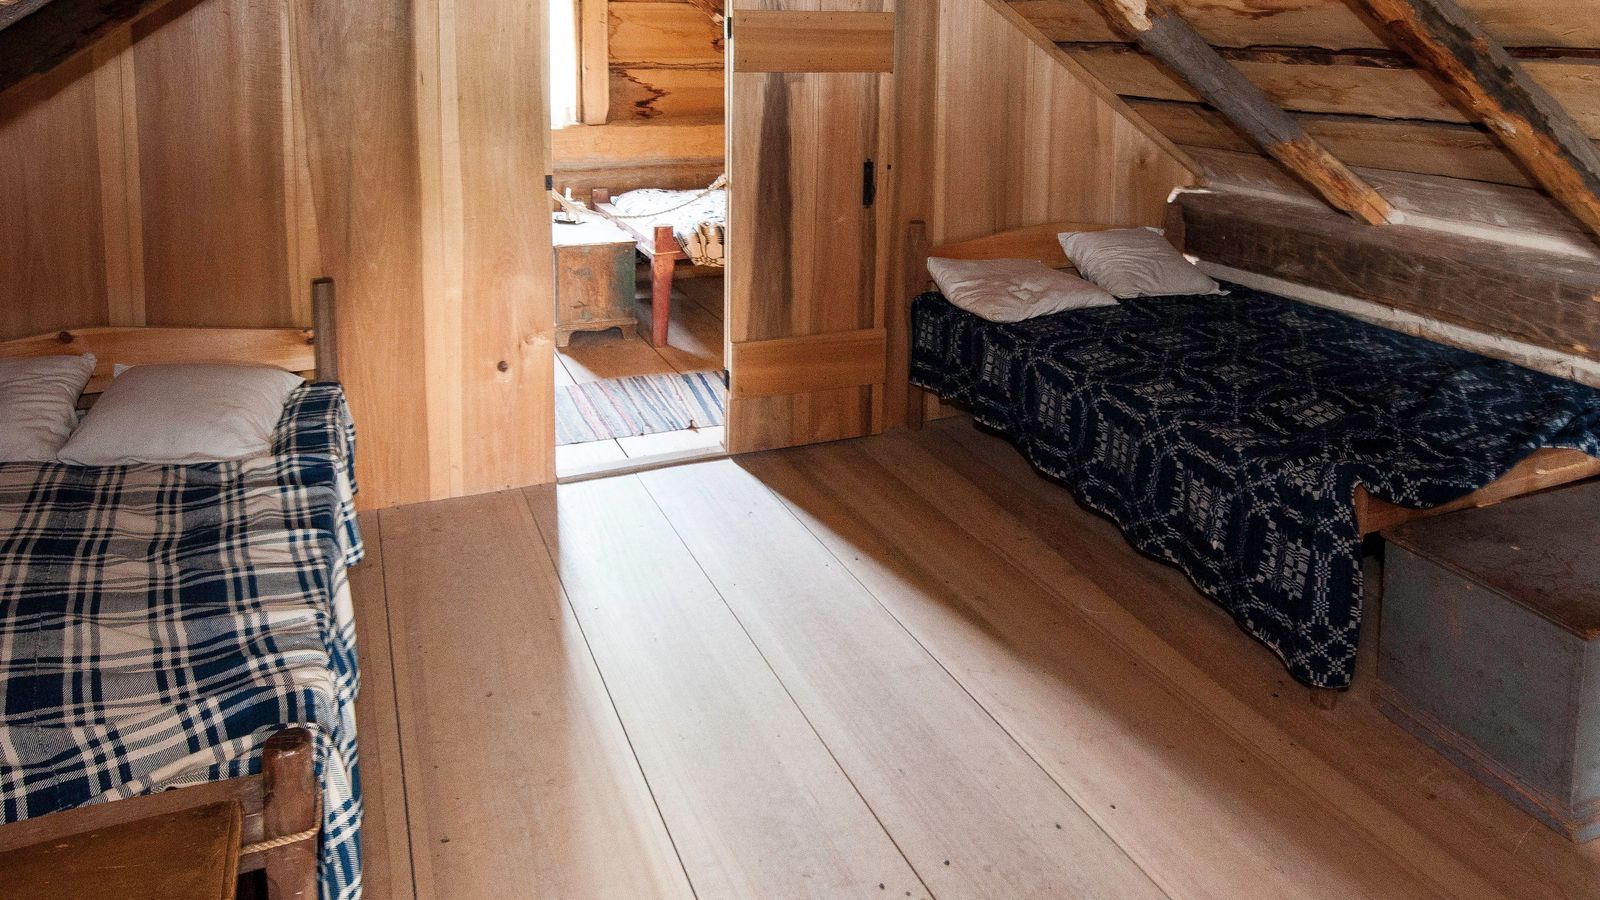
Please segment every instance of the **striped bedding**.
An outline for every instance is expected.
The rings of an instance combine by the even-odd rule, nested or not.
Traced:
[[[353,429],[340,387],[317,383],[296,389],[278,426],[273,455],[249,461],[206,465],[90,467],[32,463],[0,464],[0,821],[10,822],[83,805],[258,772],[263,742],[282,728],[305,725],[316,737],[324,826],[321,880],[322,900],[360,897],[360,800],[353,704],[359,687],[353,618],[345,571],[363,556],[354,513]]]

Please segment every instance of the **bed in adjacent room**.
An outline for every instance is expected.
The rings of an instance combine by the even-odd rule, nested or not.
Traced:
[[[667,342],[673,280],[677,263],[682,260],[696,266],[721,268],[726,266],[727,192],[719,178],[709,189],[694,191],[651,189],[632,190],[614,197],[605,189],[594,190],[592,198],[593,208],[635,237],[637,249],[652,266],[652,344],[663,347]]]
[[[1600,391],[1372,325],[1342,314],[1234,285],[1224,285],[1226,295],[1148,296],[1011,323],[988,321],[931,292],[915,300],[912,313],[912,381],[943,398],[968,404],[978,422],[1010,436],[1038,469],[1068,486],[1083,503],[1111,517],[1140,550],[1177,565],[1246,630],[1278,654],[1294,677],[1313,687],[1342,688],[1350,684],[1361,625],[1363,498],[1407,511],[1459,502],[1534,458],[1569,465],[1568,479],[1600,470]]]
[[[193,785],[224,785],[245,811],[240,871],[265,868],[272,888],[317,890],[325,900],[359,896],[361,809],[353,706],[359,685],[347,572],[363,555],[354,512],[353,427],[342,389],[333,380],[301,381],[279,369],[251,368],[249,378],[272,372],[276,420],[262,416],[262,448],[225,461],[81,463],[94,453],[93,426],[117,421],[115,403],[137,397],[141,369],[148,389],[196,371],[221,372],[218,391],[237,366],[138,366],[118,375],[54,458],[0,464],[0,823],[43,824],[62,811]],[[55,339],[60,351],[99,354],[91,390],[100,389],[120,362],[175,362],[186,354],[209,361],[269,363],[302,370],[311,359],[309,333],[297,330],[98,329],[0,345],[0,356],[37,355]],[[275,735],[309,732],[320,797],[290,798],[262,788],[263,757]],[[274,834],[274,804],[293,800],[312,812],[305,833]],[[323,332],[316,361],[321,378],[335,378],[331,332]],[[221,406],[240,405],[237,397],[213,396]],[[168,440],[154,428],[143,441]]]

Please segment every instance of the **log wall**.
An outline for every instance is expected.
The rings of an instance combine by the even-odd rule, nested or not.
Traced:
[[[603,51],[606,65],[585,68],[584,78],[604,77],[605,114],[603,123],[589,115],[590,124],[559,130],[553,136],[557,187],[585,197],[593,187],[606,187],[614,193],[640,187],[687,189],[704,187],[724,171],[724,30],[707,9],[717,4],[698,0],[578,0],[582,6],[602,5],[604,10],[580,11],[580,20],[606,23]],[[586,96],[600,89],[590,84]]]

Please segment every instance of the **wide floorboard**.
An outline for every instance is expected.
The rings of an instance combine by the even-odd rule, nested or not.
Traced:
[[[1333,711],[1316,709],[1270,656],[1170,568],[1136,554],[1109,524],[1033,473],[1008,444],[956,420],[901,434],[367,514],[368,561],[353,574],[364,669],[360,715],[369,896],[433,898],[570,897],[1591,897],[1600,885],[1600,842],[1578,847],[1542,827],[1389,723],[1371,704],[1371,640],[1354,688]]]

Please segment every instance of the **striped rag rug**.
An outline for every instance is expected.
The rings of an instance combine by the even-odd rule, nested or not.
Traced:
[[[725,423],[725,389],[720,373],[707,371],[682,374],[631,376],[563,387],[557,390],[556,420],[557,444],[564,445],[672,431],[719,426]]]

